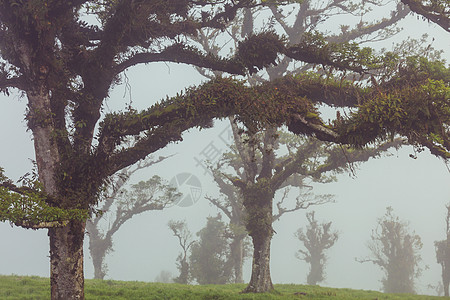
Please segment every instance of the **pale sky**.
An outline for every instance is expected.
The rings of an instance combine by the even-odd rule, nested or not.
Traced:
[[[366,244],[377,221],[384,214],[386,206],[393,206],[395,214],[405,221],[410,221],[410,228],[420,235],[424,245],[422,250],[423,266],[429,266],[418,281],[419,293],[434,293],[425,287],[429,284],[436,285],[440,278],[440,267],[435,261],[434,241],[444,239],[445,227],[446,204],[450,202],[450,172],[442,161],[432,156],[426,151],[415,160],[408,157],[413,150],[407,146],[390,156],[371,160],[356,170],[356,177],[345,174],[339,175],[336,183],[315,185],[314,192],[335,194],[336,203],[315,207],[317,220],[333,221],[333,227],[341,233],[336,245],[328,252],[327,280],[322,285],[327,286],[377,290],[381,288],[381,272],[372,264],[358,264],[354,257],[363,258],[369,254]],[[170,271],[174,276],[178,275],[175,261],[180,250],[177,240],[167,227],[168,220],[186,220],[193,234],[205,225],[207,215],[217,215],[217,210],[202,197],[195,205],[188,207],[173,207],[163,211],[144,213],[127,222],[114,237],[114,252],[107,256],[108,272],[107,279],[153,281],[162,269]],[[177,174],[187,172],[200,178],[204,195],[218,195],[218,190],[211,178],[195,160],[210,143],[222,150],[226,149],[222,134],[228,125],[226,121],[215,123],[214,128],[200,131],[193,129],[184,135],[184,142],[171,145],[155,154],[156,156],[177,153],[174,157],[137,174],[135,180],[144,180],[156,174],[169,181]],[[2,242],[0,249],[0,274],[11,274],[49,276],[48,239],[45,229],[36,231],[12,227],[7,223],[0,223],[0,234]],[[2,142],[0,149],[0,166],[4,167],[8,176],[15,180],[30,170],[34,154],[31,137],[23,120],[27,100],[14,95],[8,98],[2,95],[0,99],[0,138]],[[189,86],[197,84],[204,80],[194,69],[183,65],[158,63],[139,67],[127,72],[130,81],[133,104],[137,109],[142,109]],[[300,244],[293,234],[300,227],[306,225],[305,211],[299,211],[284,216],[273,225],[277,233],[272,240],[272,279],[274,283],[305,283],[309,267],[294,256]],[[449,60],[449,35],[437,26],[410,16],[404,24],[405,29],[395,40],[409,36],[419,38],[422,33],[436,34],[436,46],[446,50],[445,57]],[[130,96],[123,85],[115,88],[106,106],[106,111],[126,108]],[[85,253],[85,278],[93,278],[93,269],[86,242]],[[250,277],[250,265],[248,260],[245,267],[244,279],[248,281]]]

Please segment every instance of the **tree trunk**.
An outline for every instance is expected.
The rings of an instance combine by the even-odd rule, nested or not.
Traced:
[[[254,249],[253,254],[251,279],[248,285],[243,292],[246,293],[261,293],[268,292],[274,289],[271,279],[270,272],[270,245],[273,234],[272,221],[272,204],[273,194],[267,185],[257,183],[246,187],[243,192],[244,202],[243,202],[247,212],[247,230],[252,239]]]
[[[319,255],[313,255],[311,256],[310,267],[310,271],[307,277],[307,284],[310,285],[316,285],[324,279],[323,276],[323,266]]]
[[[267,235],[263,236],[256,236],[252,237],[253,241],[254,248],[252,266],[252,272],[251,279],[248,285],[243,292],[246,293],[261,293],[268,292],[274,289],[271,279],[270,272],[270,251],[271,235]]]
[[[450,272],[448,272],[447,267],[448,266],[444,265],[442,267],[442,275],[443,283],[444,295],[445,297],[449,297],[449,293],[450,277]]]
[[[83,261],[83,244],[85,228],[85,221],[71,221],[67,226],[60,228],[50,228],[48,233],[50,238],[50,263],[51,273],[50,277],[51,283],[51,300],[84,299],[84,284]]]
[[[83,249],[83,243],[85,231],[85,221],[70,221],[68,225],[60,228],[49,228],[48,233],[50,241],[50,270],[51,292],[51,299],[56,300],[84,299]],[[38,169],[39,179],[43,184],[46,193],[53,196],[57,200],[59,200],[59,196],[56,178],[56,174],[60,161],[60,155],[55,140],[55,133],[56,131],[50,101],[50,94],[44,83],[33,90],[27,91],[29,103],[29,112],[27,116],[28,124],[33,133],[36,161]]]
[[[109,236],[103,237],[101,236],[99,231],[96,227],[91,220],[87,220],[86,227],[89,238],[89,251],[92,259],[94,270],[94,279],[99,279],[103,280],[107,272],[107,268],[104,262],[105,257],[107,252],[112,248],[112,241]]]
[[[244,244],[243,239],[244,241],[245,236],[236,236],[232,242],[230,246],[231,254],[231,258],[232,260],[235,278],[234,282],[237,283],[243,283],[243,272],[244,250]]]

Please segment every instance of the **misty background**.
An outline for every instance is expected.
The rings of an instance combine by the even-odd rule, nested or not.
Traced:
[[[309,267],[306,263],[295,258],[295,253],[301,246],[300,241],[293,236],[299,227],[305,227],[307,223],[305,213],[315,209],[318,221],[331,221],[340,235],[335,245],[328,251],[327,278],[321,285],[359,289],[381,290],[382,271],[371,263],[357,263],[354,258],[366,258],[370,253],[366,246],[372,232],[388,206],[392,207],[401,220],[409,221],[410,227],[422,238],[423,246],[421,251],[423,272],[417,281],[417,291],[421,294],[436,294],[429,284],[436,286],[441,279],[441,267],[436,262],[434,241],[445,239],[445,228],[446,204],[450,202],[450,171],[443,161],[431,155],[427,150],[419,154],[417,159],[410,158],[408,154],[414,154],[412,147],[406,146],[378,159],[372,159],[356,167],[355,174],[347,173],[337,175],[337,181],[325,184],[313,184],[315,194],[333,194],[335,202],[309,208],[284,215],[273,224],[275,232],[271,248],[271,274],[274,283],[305,283]],[[108,271],[105,279],[151,281],[164,269],[177,276],[176,259],[181,248],[167,225],[169,220],[186,220],[190,230],[194,234],[205,226],[207,216],[216,216],[219,211],[206,200],[204,196],[218,196],[219,192],[213,179],[199,162],[205,159],[204,150],[211,145],[221,151],[227,151],[227,144],[231,143],[228,120],[215,122],[214,128],[200,131],[194,129],[183,135],[184,141],[169,146],[155,153],[154,157],[176,155],[137,173],[129,182],[134,183],[158,175],[168,181],[178,174],[187,172],[194,175],[201,181],[202,191],[200,199],[194,205],[187,207],[174,206],[163,210],[146,212],[125,223],[114,236],[114,251],[105,257]],[[114,88],[104,108],[106,112],[126,109],[130,104],[137,110],[143,109],[168,96],[172,96],[188,87],[206,81],[194,68],[179,64],[156,63],[133,68],[127,72],[128,81]],[[24,116],[26,109],[26,98],[13,93],[10,97],[0,95],[0,125],[3,129],[0,134],[0,166],[4,167],[8,177],[15,180],[31,170],[34,154],[31,133],[26,131]],[[7,223],[0,223],[0,274],[35,275],[49,277],[48,239],[46,230],[28,230],[11,226]],[[410,15],[399,24],[404,28],[402,32],[376,46],[389,48],[393,44],[409,37],[419,39],[425,32],[434,38],[433,47],[444,50],[443,57],[450,61],[448,34],[438,26]],[[86,239],[85,254],[85,278],[93,278],[93,269]],[[244,281],[250,280],[251,266],[249,258],[244,267]],[[293,190],[290,204],[294,205],[295,195]]]

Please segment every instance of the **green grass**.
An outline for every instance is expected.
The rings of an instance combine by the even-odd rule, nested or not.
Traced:
[[[438,297],[403,294],[385,294],[378,292],[347,289],[339,289],[314,286],[287,284],[279,284],[275,285],[276,292],[264,294],[239,294],[246,285],[242,284],[216,285],[195,286],[176,284],[150,283],[142,282],[130,282],[107,280],[86,280],[85,289],[86,299],[118,299],[128,300],[133,299],[198,299],[205,300],[240,299],[328,299],[337,300],[356,299],[385,300],[404,299],[422,300],[429,299],[440,299],[445,297]],[[49,279],[32,276],[0,276],[0,300],[29,299],[37,300],[50,298],[50,292]]]

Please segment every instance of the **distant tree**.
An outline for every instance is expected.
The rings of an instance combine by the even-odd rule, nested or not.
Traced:
[[[232,265],[229,264],[230,248],[229,236],[226,224],[221,219],[221,215],[219,214],[215,217],[208,217],[207,220],[206,226],[197,233],[198,239],[191,247],[190,263],[191,277],[196,280],[199,284],[223,284],[232,282]]]
[[[166,270],[161,270],[159,274],[155,277],[154,281],[156,282],[167,283],[172,283],[174,282],[173,277],[171,272]]]
[[[399,217],[393,215],[393,211],[392,207],[387,207],[385,215],[378,220],[378,226],[372,233],[371,240],[368,245],[371,254],[370,258],[358,261],[363,262],[371,262],[379,266],[383,271],[385,275],[381,282],[383,286],[383,291],[387,293],[415,293],[415,279],[420,276],[421,270],[418,265],[421,260],[419,252],[422,247],[421,237],[413,232],[409,232],[408,223],[400,221]]]
[[[251,256],[251,247],[247,231],[246,231],[244,218],[245,216],[245,211],[239,191],[235,186],[222,179],[214,169],[214,178],[220,189],[221,194],[219,198],[206,196],[205,198],[212,204],[218,208],[229,220],[228,228],[229,230],[229,243],[230,251],[227,265],[231,266],[233,273],[234,283],[244,283],[243,276],[243,266],[245,259]]]
[[[93,262],[95,279],[104,279],[107,272],[107,267],[104,261],[105,256],[113,250],[113,235],[119,230],[122,225],[134,216],[147,211],[154,210],[161,210],[175,201],[179,195],[176,191],[176,189],[165,183],[163,179],[158,176],[154,176],[146,181],[142,181],[137,184],[131,185],[130,191],[124,188],[133,174],[140,170],[148,167],[165,159],[167,157],[160,157],[155,161],[151,156],[134,165],[124,169],[118,174],[110,178],[109,184],[102,197],[102,204],[98,209],[103,213],[95,215],[86,222],[86,231],[89,237],[89,250]]]
[[[306,214],[307,219],[309,224],[307,225],[305,233],[301,227],[295,234],[306,249],[306,250],[299,249],[295,256],[299,259],[306,261],[310,266],[310,271],[307,277],[307,285],[316,285],[326,279],[324,270],[326,265],[327,257],[324,252],[335,244],[338,238],[338,231],[331,232],[331,226],[332,222],[324,223],[319,224],[315,217],[315,212],[313,211]]]
[[[192,238],[192,234],[188,229],[186,221],[175,221],[171,220],[168,224],[169,228],[173,231],[173,235],[177,237],[182,250],[177,258],[177,267],[180,272],[179,276],[173,279],[174,282],[184,284],[188,284],[190,281],[190,274],[189,269],[188,254],[189,250],[195,241]]]
[[[435,241],[436,256],[437,262],[441,265],[442,269],[442,281],[444,293],[444,296],[449,297],[450,273],[450,204],[446,206],[447,210],[446,223],[446,239],[439,241]]]

